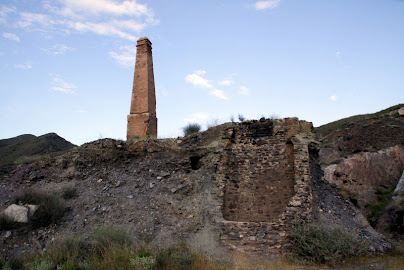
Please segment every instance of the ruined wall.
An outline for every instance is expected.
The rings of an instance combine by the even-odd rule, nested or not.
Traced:
[[[312,198],[310,184],[309,154],[308,146],[314,139],[311,122],[299,121],[296,117],[279,120],[263,119],[259,121],[242,122],[235,127],[230,128],[227,133],[231,134],[232,142],[223,153],[219,168],[223,189],[223,215],[221,240],[223,245],[232,250],[270,255],[277,255],[287,253],[290,247],[287,237],[288,233],[296,219],[309,221],[312,207],[311,202]]]
[[[269,121],[266,123],[251,123],[242,127],[236,131],[235,144],[228,153],[226,180],[224,195],[224,218],[228,220],[239,221],[268,221],[278,217],[283,211],[289,201],[294,194],[294,159],[293,146],[292,142],[286,143],[285,133],[274,137],[273,130],[273,122]]]

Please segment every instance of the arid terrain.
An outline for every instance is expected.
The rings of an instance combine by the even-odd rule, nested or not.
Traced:
[[[51,243],[66,235],[86,235],[99,226],[107,224],[127,228],[135,245],[156,249],[168,248],[184,245],[198,254],[224,262],[234,261],[234,253],[263,258],[288,256],[293,248],[290,232],[297,222],[312,223],[328,228],[338,227],[343,229],[368,245],[368,254],[380,254],[392,249],[396,244],[385,235],[393,235],[396,240],[403,237],[403,206],[392,201],[393,192],[404,170],[404,116],[397,113],[402,104],[376,114],[342,120],[314,129],[309,122],[300,121],[295,118],[250,120],[242,122],[226,123],[186,137],[170,139],[126,141],[103,139],[73,148],[61,156],[42,158],[33,162],[24,162],[2,176],[0,194],[0,211],[14,203],[24,205],[22,194],[33,191],[53,195],[61,199],[63,205],[48,223],[42,223],[34,216],[25,223],[1,223],[0,246],[3,258],[22,257],[33,252],[45,253]],[[386,268],[360,268],[365,269],[390,269]]]

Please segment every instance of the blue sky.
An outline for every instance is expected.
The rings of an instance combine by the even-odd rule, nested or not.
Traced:
[[[138,0],[1,0],[0,8],[0,139],[30,133],[38,136],[53,131],[77,145],[104,137],[122,139],[126,138],[126,117],[129,112],[136,50],[136,40],[145,35],[152,41],[157,101],[158,132],[160,138],[182,136],[182,128],[189,122],[198,122],[203,126],[230,121],[232,114],[236,120],[239,114],[250,120],[264,116],[295,117],[312,122],[316,126],[356,114],[370,113],[404,102],[404,0],[280,0],[264,1],[242,0],[169,1],[165,0],[144,1]]]

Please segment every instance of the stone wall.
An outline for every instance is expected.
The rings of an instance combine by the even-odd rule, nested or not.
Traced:
[[[309,153],[308,148],[309,144],[314,141],[314,136],[311,123],[300,121],[296,118],[277,119],[264,119],[244,122],[230,128],[226,133],[231,135],[232,143],[228,145],[223,154],[218,168],[223,188],[223,214],[221,242],[227,248],[241,252],[254,253],[276,256],[287,253],[290,247],[288,243],[288,233],[296,220],[310,220],[312,195],[310,185]]]

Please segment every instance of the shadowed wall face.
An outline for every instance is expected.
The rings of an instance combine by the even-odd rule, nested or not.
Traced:
[[[156,98],[155,97],[155,88],[153,68],[152,50],[151,43],[148,38],[144,37],[137,40],[137,51],[131,103],[130,110],[130,114],[128,115],[127,140],[138,138],[157,138]]]
[[[230,164],[231,168],[225,187],[224,194],[224,218],[227,220],[238,221],[263,222],[277,219],[285,209],[288,203],[295,194],[294,188],[295,184],[294,158],[293,145],[272,137],[272,126],[268,125],[267,129],[260,130],[256,130],[250,127],[246,134],[245,138],[238,138],[244,142],[234,146],[232,151],[235,157]]]

